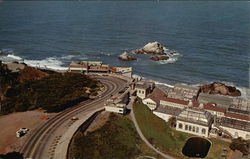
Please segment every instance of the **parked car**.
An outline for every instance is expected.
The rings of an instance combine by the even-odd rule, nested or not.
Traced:
[[[16,137],[18,137],[18,138],[23,136],[30,130],[26,128],[20,128],[16,133]]]
[[[49,117],[47,116],[41,116],[40,119],[49,119]]]
[[[78,120],[79,118],[74,116],[74,117],[71,118],[71,120]]]

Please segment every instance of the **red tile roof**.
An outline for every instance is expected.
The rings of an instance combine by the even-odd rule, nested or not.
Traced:
[[[148,95],[146,99],[150,98],[151,99],[157,103],[158,105],[160,101],[161,100],[165,100],[163,99],[167,98],[167,93],[162,90],[158,88],[154,88],[153,92],[149,95]]]
[[[204,105],[204,109],[208,110],[212,110],[213,111],[225,113],[226,109],[219,107],[217,107],[215,103],[208,103]]]
[[[114,67],[110,67],[110,69],[112,72],[116,72],[116,68]]]
[[[224,115],[227,117],[238,119],[243,120],[250,121],[250,117],[247,115],[243,115],[229,112],[228,112]]]

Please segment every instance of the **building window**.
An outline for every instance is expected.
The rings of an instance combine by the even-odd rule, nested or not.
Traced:
[[[192,129],[192,126],[189,126],[189,131],[193,130]]]
[[[183,127],[182,123],[179,123],[179,128],[182,129]]]
[[[203,128],[202,130],[202,134],[206,134],[206,129]]]
[[[192,131],[195,132],[195,126],[193,126]]]
[[[185,125],[185,130],[188,130],[188,125]]]
[[[141,90],[139,90],[139,93],[141,93]]]
[[[144,91],[141,91],[142,94],[144,94]]]
[[[199,127],[196,127],[196,133],[199,133]]]

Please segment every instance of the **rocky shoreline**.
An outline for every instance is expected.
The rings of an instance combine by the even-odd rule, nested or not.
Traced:
[[[233,86],[229,86],[223,83],[218,82],[214,82],[210,84],[207,84],[200,86],[201,90],[202,93],[213,94],[223,95],[236,97],[237,96],[241,96],[241,94],[240,90]]]

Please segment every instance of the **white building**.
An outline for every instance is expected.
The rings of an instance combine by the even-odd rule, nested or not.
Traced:
[[[154,88],[153,92],[141,101],[144,103],[144,104],[148,106],[151,110],[155,110],[160,104],[160,100],[166,98],[167,98],[167,93],[162,90],[158,88]]]
[[[110,68],[109,65],[105,64],[104,64],[100,61],[80,61],[74,62],[74,61],[70,63],[68,70],[70,72],[74,72],[91,73],[108,73],[110,72]]]
[[[132,77],[132,67],[123,67],[119,66],[121,67],[110,67],[110,71],[113,73],[119,74],[124,76],[131,77]]]
[[[125,87],[127,88],[126,89],[122,91],[120,91],[120,92],[109,99],[104,103],[105,109],[106,111],[113,112],[121,114],[125,114],[127,109],[126,106],[128,104],[129,100],[129,94],[130,88]]]
[[[226,131],[231,136],[234,138],[242,137],[242,138],[246,140],[250,139],[250,122],[238,120],[231,118],[223,117],[221,118],[217,118],[214,125],[220,129],[222,129]]]
[[[160,101],[160,105],[164,106],[163,107],[165,106],[174,107],[182,109],[189,106],[188,105],[189,102],[177,99],[171,98],[164,98],[166,99],[161,99]]]
[[[203,110],[194,109],[186,108],[188,109],[184,109],[177,117],[177,119],[176,130],[192,134],[200,136],[208,137],[209,136],[209,132],[213,121],[213,119],[212,115],[208,112]]]
[[[135,87],[136,91],[136,95],[140,98],[143,99],[147,97],[147,95],[149,95],[152,91],[154,89],[155,85],[153,82],[147,82],[143,81],[145,82],[137,82],[136,86]]]
[[[118,103],[120,104],[110,104],[105,106],[105,111],[113,112],[121,114],[125,114],[126,112],[126,104]]]

